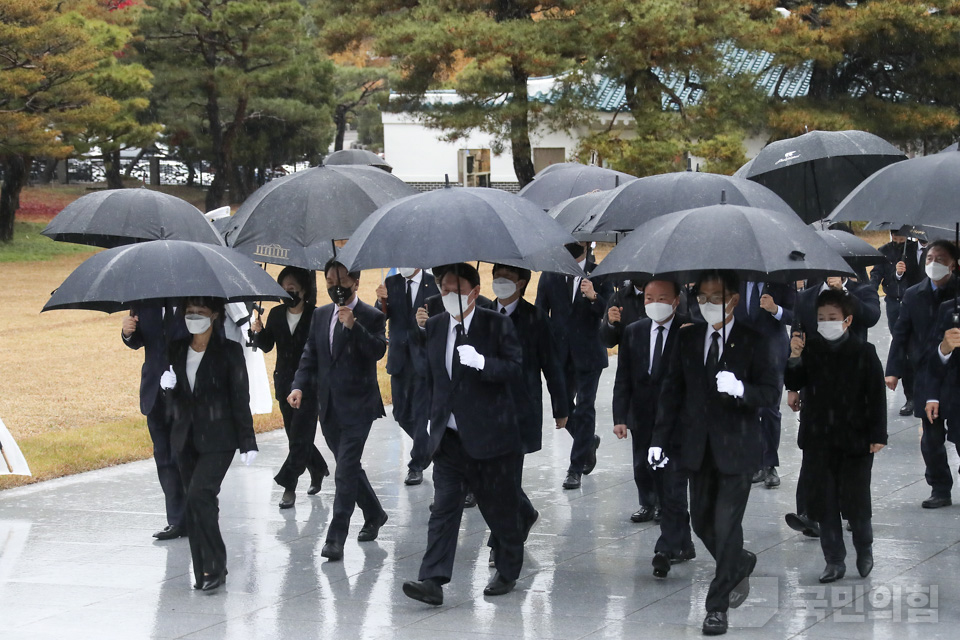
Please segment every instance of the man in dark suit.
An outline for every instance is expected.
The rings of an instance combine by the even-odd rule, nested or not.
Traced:
[[[293,408],[299,408],[305,387],[315,384],[321,431],[337,462],[334,479],[336,489],[332,516],[321,555],[333,561],[341,560],[351,516],[356,505],[364,514],[364,524],[358,536],[360,542],[375,540],[387,517],[361,465],[361,456],[373,421],[385,415],[377,379],[377,363],[386,353],[385,317],[383,313],[357,299],[360,272],[349,272],[338,262],[332,260],[326,265],[325,274],[329,294],[334,303],[316,309],[312,320],[311,335],[306,344],[288,401]]]
[[[929,385],[929,358],[935,355],[930,345],[937,341],[937,315],[943,303],[954,299],[958,285],[956,272],[960,251],[952,242],[939,240],[928,244],[925,269],[928,277],[905,292],[893,333],[885,372],[888,389],[895,390],[905,368],[905,360],[915,365],[914,394],[924,394]],[[938,508],[952,504],[951,493],[953,481],[945,447],[946,431],[943,419],[927,420],[925,404],[916,403],[914,415],[922,420],[921,452],[925,463],[925,478],[931,489],[931,496],[922,502],[922,508]]]
[[[891,241],[879,247],[880,253],[884,255],[887,261],[874,266],[870,274],[871,287],[882,288],[884,293],[885,307],[888,328],[892,335],[900,310],[901,301],[906,290],[922,281],[924,276],[925,249],[915,240],[890,232]],[[904,360],[902,373],[906,402],[900,410],[900,415],[907,416],[914,414],[913,391],[913,367],[908,357]]]
[[[781,433],[781,414],[779,409],[782,393],[782,374],[785,369],[790,349],[787,328],[793,323],[793,309],[796,297],[795,287],[791,285],[753,281],[745,281],[740,286],[740,302],[735,311],[736,319],[768,338],[768,343],[771,349],[770,358],[781,375],[778,386],[781,390],[774,404],[760,409],[760,415],[763,443],[763,456],[761,466],[751,479],[753,483],[763,483],[768,488],[775,488],[781,484],[777,469],[779,462],[778,451]]]
[[[954,354],[960,347],[960,314],[953,299],[942,303],[938,315],[937,328],[933,334],[927,359],[928,365],[928,376],[923,393],[926,400],[926,410],[925,421],[932,423],[941,422],[948,431],[945,437],[960,449],[960,357]]]
[[[419,485],[423,479],[423,471],[430,462],[426,452],[427,441],[426,426],[429,408],[429,391],[426,386],[426,365],[423,352],[415,335],[419,330],[416,321],[416,310],[425,304],[426,299],[439,293],[433,276],[419,269],[401,269],[398,274],[388,277],[377,289],[377,308],[383,312],[389,322],[389,343],[387,361],[387,372],[391,377],[394,419],[414,442],[405,480],[405,485]]]
[[[601,340],[605,347],[612,349],[620,344],[622,335],[625,328],[634,322],[646,317],[643,291],[645,283],[641,281],[627,280],[613,295],[610,301],[607,316],[601,326]],[[676,313],[688,318],[687,297],[685,292],[681,286],[678,305]]]
[[[167,526],[152,535],[159,540],[169,540],[187,535],[185,523],[185,495],[175,451],[171,444],[171,425],[164,397],[159,384],[161,375],[169,368],[167,348],[171,341],[188,336],[182,314],[176,314],[172,305],[156,306],[132,309],[130,315],[124,318],[122,326],[122,338],[125,345],[132,349],[144,349],[145,358],[141,371],[140,398],[140,410],[147,419],[159,481],[164,494],[167,520]]]
[[[612,294],[612,288],[606,281],[597,286],[586,277],[574,277],[544,272],[540,277],[535,305],[549,315],[563,369],[568,397],[569,417],[565,427],[573,438],[568,471],[563,484],[564,489],[576,489],[581,487],[581,474],[590,474],[596,465],[596,452],[601,440],[596,434],[596,417],[595,402],[600,376],[609,363],[607,352],[600,339],[600,329],[607,303]],[[596,268],[596,263],[588,261],[585,255],[586,243],[568,244],[568,248],[587,276]]]
[[[678,314],[680,286],[674,282],[655,280],[647,283],[643,290],[646,317],[626,326],[621,340],[613,399],[614,434],[619,438],[626,438],[628,429],[633,438],[633,469],[640,500],[640,511],[630,518],[638,523],[651,519],[654,508],[661,511],[661,535],[656,544],[653,563],[655,577],[666,577],[672,563],[682,562],[695,557],[687,507],[687,474],[676,465],[669,465],[655,472],[647,461],[666,364],[670,361],[677,342],[677,333],[687,319]],[[667,448],[667,456],[677,458],[682,443],[675,437]]]
[[[481,280],[475,268],[462,263],[446,271],[440,280],[446,312],[424,321],[424,338],[432,396],[430,416],[430,451],[433,455],[434,504],[429,518],[427,546],[417,580],[404,583],[403,590],[406,596],[433,605],[443,604],[443,587],[451,578],[466,490],[474,492],[479,508],[496,539],[495,562],[497,572],[484,590],[484,595],[504,595],[514,587],[522,566],[523,544],[517,476],[522,449],[513,388],[522,384],[522,351],[512,320],[496,312],[475,307]]]
[[[726,633],[728,606],[738,607],[749,593],[749,577],[756,564],[756,555],[743,549],[742,521],[750,491],[750,482],[763,454],[758,408],[772,405],[779,391],[776,385],[779,375],[770,359],[767,338],[734,319],[734,310],[739,301],[739,280],[732,271],[705,272],[700,278],[698,302],[702,316],[708,324],[696,324],[679,330],[677,347],[668,366],[659,401],[656,425],[647,459],[653,465],[676,464],[690,472],[690,512],[693,529],[716,561],[716,573],[706,597],[707,614],[702,629],[706,635]],[[682,443],[679,460],[671,461],[663,453],[679,430]]]

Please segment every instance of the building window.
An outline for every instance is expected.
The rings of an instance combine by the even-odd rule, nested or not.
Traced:
[[[460,185],[471,187],[490,187],[490,149],[459,149],[458,154],[458,176]]]

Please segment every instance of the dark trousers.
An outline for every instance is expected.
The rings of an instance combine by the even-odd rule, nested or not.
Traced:
[[[568,397],[569,417],[565,428],[573,438],[573,444],[571,450],[569,471],[581,473],[595,447],[594,439],[596,427],[596,417],[595,402],[602,369],[592,370],[580,370],[575,367],[572,359],[568,359],[564,368],[565,380]]]
[[[480,511],[497,541],[494,558],[497,570],[505,580],[515,580],[519,577],[523,559],[523,547],[517,474],[519,452],[482,460],[472,458],[464,450],[458,434],[450,429],[446,429],[433,460],[434,506],[429,518],[427,546],[419,572],[419,580],[433,579],[441,584],[449,583],[452,573],[465,497],[468,490],[474,493]]]
[[[664,468],[653,472],[659,493],[659,501],[661,510],[660,535],[653,551],[665,553],[668,557],[678,557],[680,553],[693,547],[687,498],[689,473],[675,464],[667,464]]]
[[[165,507],[168,525],[177,526],[183,526],[185,521],[185,497],[184,486],[178,466],[178,460],[170,440],[171,424],[167,417],[165,399],[163,393],[159,393],[152,411],[146,416],[148,429],[153,445],[153,455],[157,469],[158,477],[165,499]]]
[[[647,455],[652,436],[649,429],[630,429],[632,443],[633,476],[638,492],[639,506],[653,508],[657,506],[662,506],[660,499],[662,491],[661,482],[662,474],[653,471],[647,461]],[[686,497],[684,497],[684,505],[686,510]]]
[[[953,484],[952,472],[949,465],[945,443],[946,439],[946,429],[944,419],[940,418],[931,423],[925,416],[922,420],[921,452],[925,465],[925,478],[927,483],[931,488],[933,497],[950,497]]]
[[[234,456],[235,451],[198,453],[189,439],[179,457],[180,471],[186,491],[186,524],[196,583],[202,584],[204,575],[218,575],[226,569],[226,551],[219,527],[219,504],[218,497],[221,485]]]
[[[782,387],[776,406],[763,408],[758,410],[761,427],[761,438],[763,446],[762,461],[762,467],[778,467],[780,463],[778,453],[781,436],[781,426],[782,416],[778,406],[782,397]]]
[[[716,574],[710,585],[706,599],[706,610],[726,612],[729,606],[729,594],[743,576],[748,556],[743,547],[742,520],[750,493],[751,474],[722,474],[717,469],[708,445],[700,470],[690,473],[690,514],[693,529],[716,561]]]
[[[336,542],[342,546],[347,536],[350,520],[356,505],[360,507],[366,521],[372,520],[382,515],[384,511],[361,465],[361,458],[365,444],[373,422],[345,424],[327,422],[320,427],[328,446],[333,453],[336,461],[335,482],[335,495],[332,516],[326,538],[326,542]]]
[[[526,531],[535,521],[539,514],[522,488],[522,478],[525,455],[521,453],[517,458],[517,470],[516,479],[519,498],[519,514],[521,526],[521,532]],[[492,548],[496,548],[498,543],[492,532],[488,539],[487,545]],[[527,542],[524,538],[523,542]]]
[[[905,398],[909,400],[913,398],[914,384],[914,368],[909,357],[909,350],[905,349],[903,356],[904,358],[901,383]],[[885,299],[885,310],[889,329],[892,334],[900,313],[900,301],[888,295]]]
[[[300,409],[293,409],[284,398],[278,400],[288,441],[288,455],[274,479],[277,484],[291,491],[296,489],[299,478],[305,471],[309,470],[312,485],[319,484],[328,471],[328,465],[315,444],[317,425],[317,417],[316,403],[305,400]]]
[[[408,469],[421,471],[429,465],[429,437],[427,430],[429,407],[429,393],[424,376],[417,375],[412,365],[407,365],[407,371],[391,376],[391,386],[394,418],[400,426],[414,442]]]
[[[830,564],[845,566],[846,549],[844,542],[841,495],[853,493],[850,487],[841,486],[847,479],[842,477],[842,469],[838,467],[843,464],[843,457],[839,455],[833,463],[816,464],[816,472],[819,476],[817,484],[820,489],[818,497],[819,506],[817,514],[820,528],[820,542],[825,561]],[[858,517],[867,515],[869,508],[865,514],[855,514],[848,520],[851,528],[854,546],[858,554],[871,549],[873,541],[872,521],[870,517]],[[857,488],[866,493],[865,501],[869,507],[869,473],[866,478],[866,486]],[[808,454],[804,452],[805,459]]]

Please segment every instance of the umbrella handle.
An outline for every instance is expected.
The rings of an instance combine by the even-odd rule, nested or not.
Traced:
[[[14,473],[12,464],[10,462],[2,446],[2,443],[0,443],[0,457],[2,457],[4,463],[7,469],[10,473]]]

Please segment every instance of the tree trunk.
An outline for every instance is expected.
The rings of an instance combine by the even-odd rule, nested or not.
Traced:
[[[27,184],[29,177],[29,170],[33,158],[17,155],[4,156],[0,162],[0,168],[2,168],[3,180],[0,184],[0,241],[9,242],[13,240],[14,234],[14,222],[16,211],[20,208],[19,196],[23,187]]]
[[[510,106],[512,113],[510,120],[510,136],[514,170],[520,186],[524,186],[533,180],[535,172],[529,135],[529,121],[527,73],[515,62],[512,67],[513,81],[513,94]]]
[[[210,84],[207,88],[207,103],[206,107],[212,151],[211,169],[214,175],[206,194],[205,203],[207,211],[223,206],[228,184],[230,179],[227,156],[224,144],[223,127],[220,119],[218,98],[215,85]]]
[[[185,162],[188,172],[187,177],[186,186],[191,187],[195,186],[196,174],[195,168],[193,162]]]
[[[55,179],[58,160],[54,158],[43,159],[43,168],[40,173],[39,184],[48,185]]]
[[[344,105],[337,105],[334,116],[334,120],[336,128],[336,134],[334,146],[334,151],[342,150],[344,141],[347,119],[348,108]]]
[[[138,153],[133,160],[129,162],[124,171],[124,177],[128,178],[132,177],[132,173],[146,152],[146,148],[141,148]]]
[[[108,189],[121,189],[125,187],[121,176],[120,150],[115,151],[103,152],[101,157],[103,162],[106,181]]]

